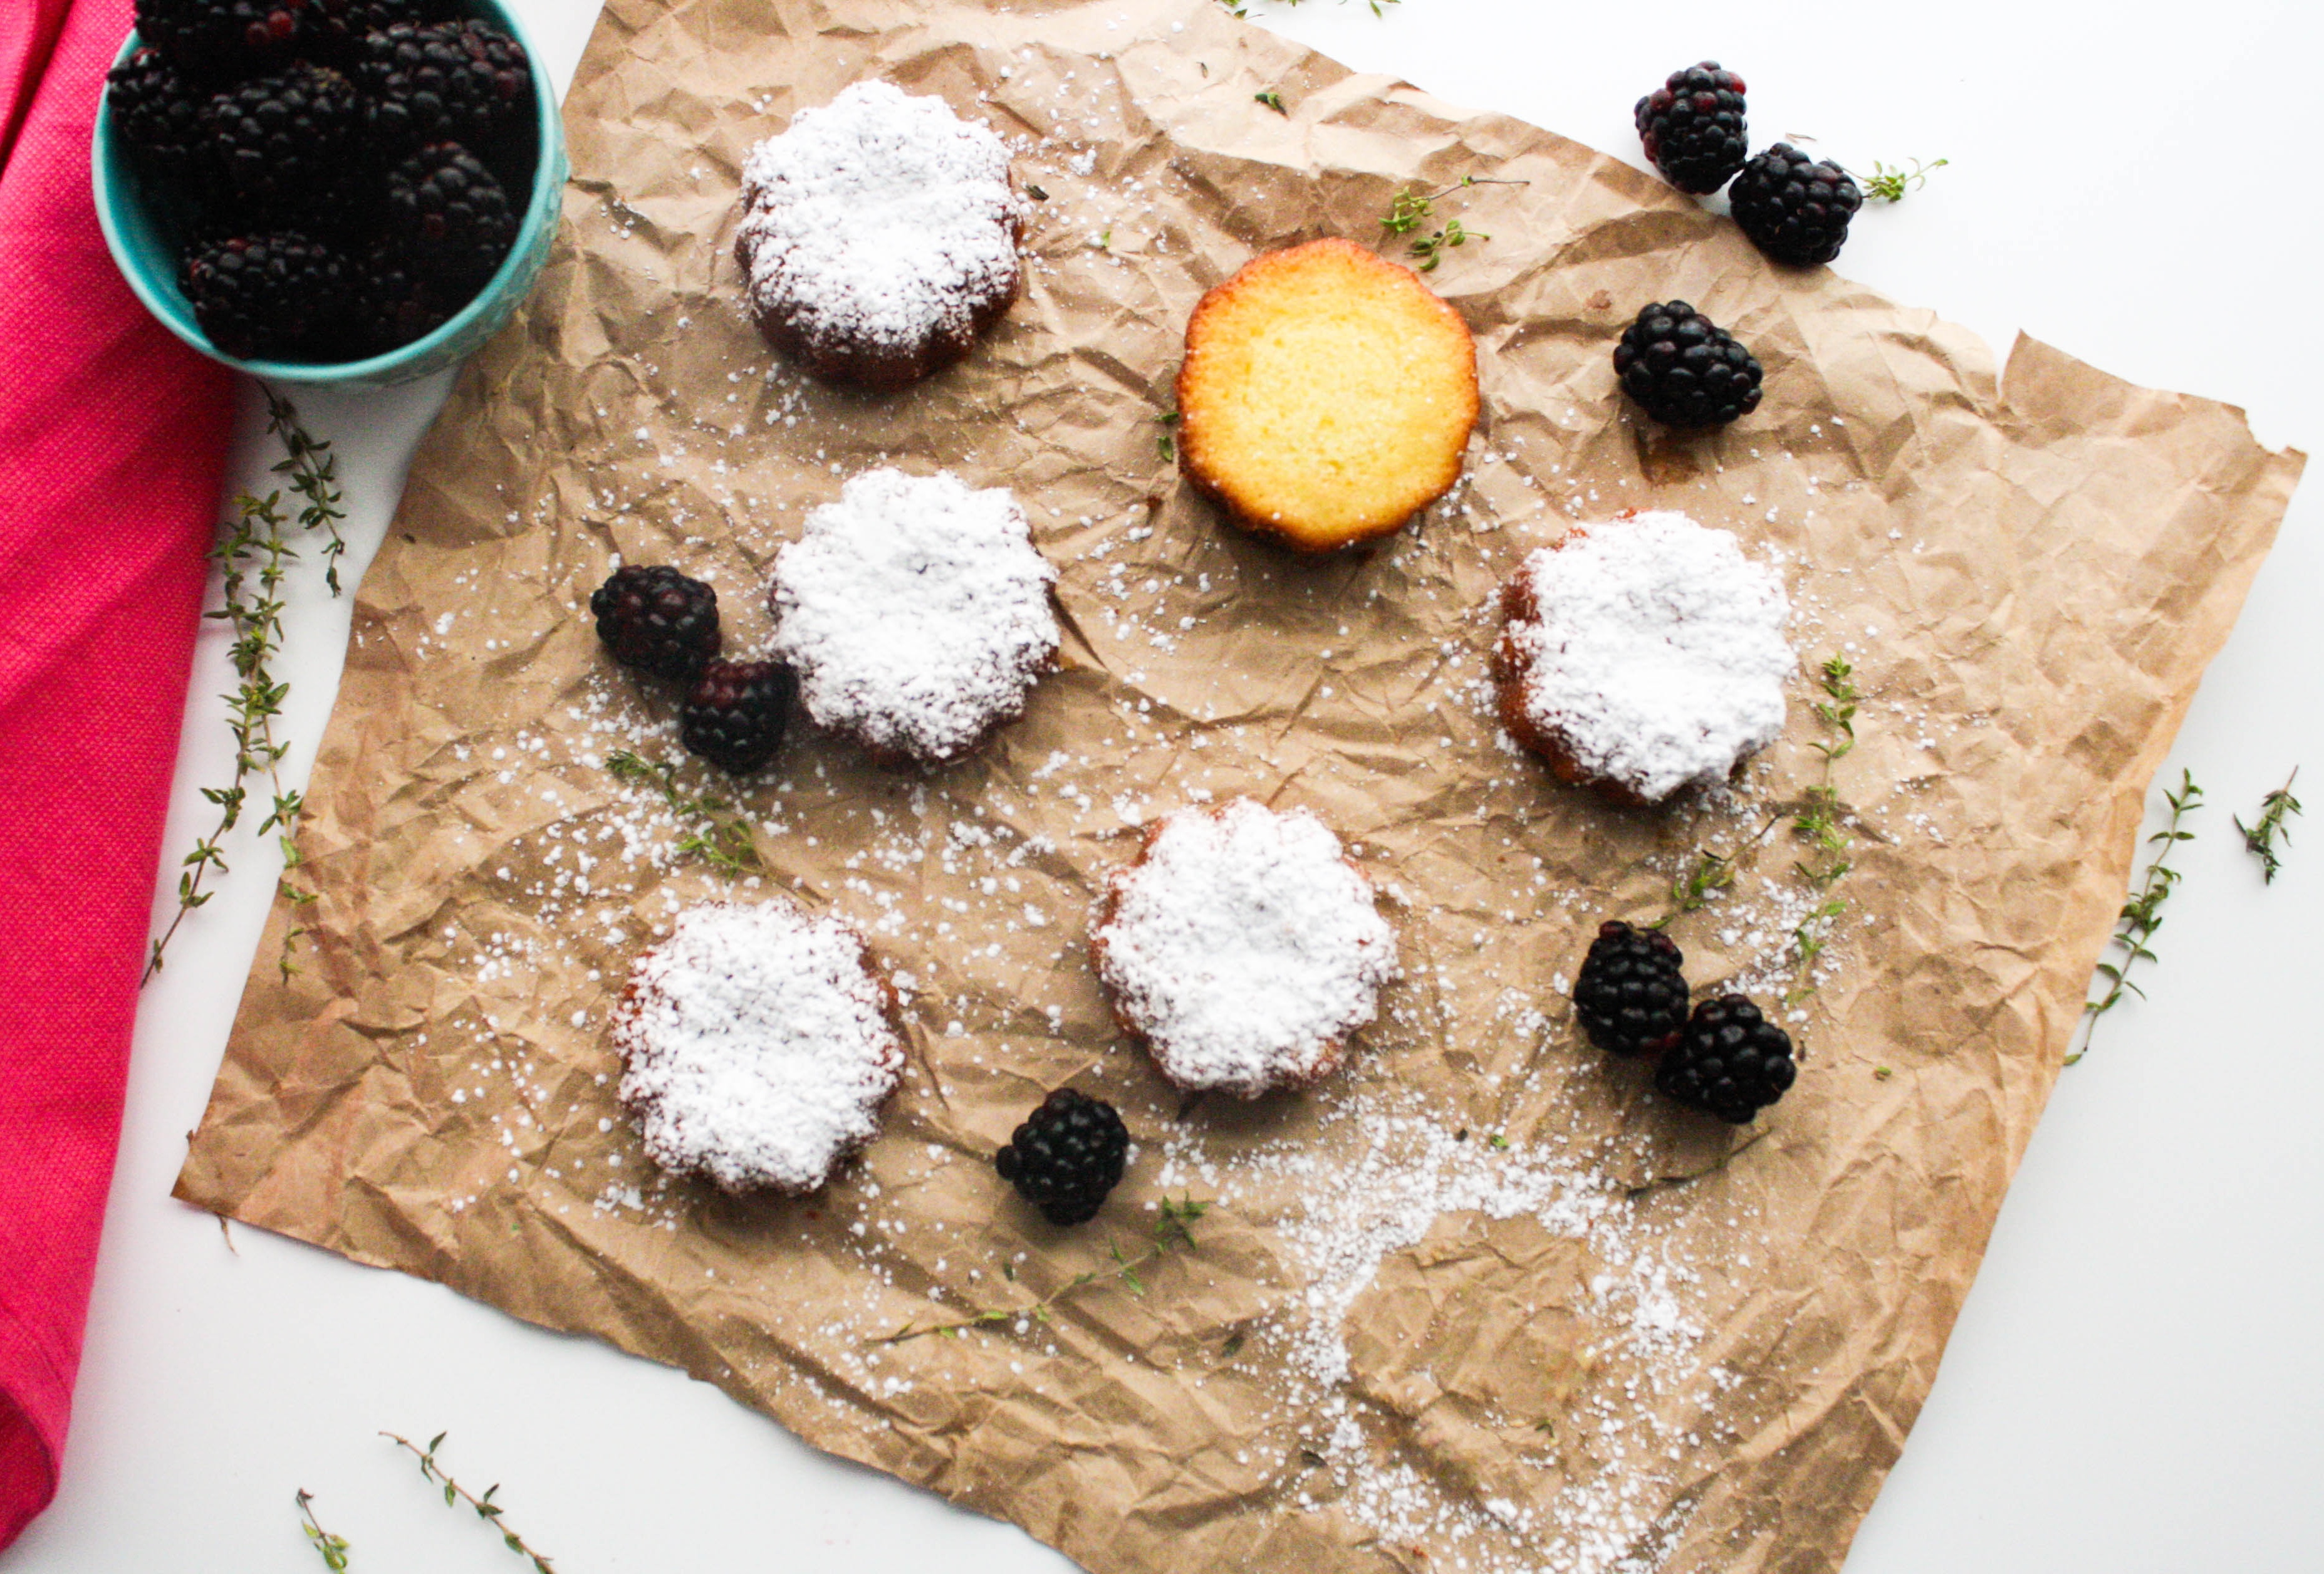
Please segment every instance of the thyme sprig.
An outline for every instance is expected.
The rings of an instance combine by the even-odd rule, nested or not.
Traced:
[[[1435,270],[1445,249],[1457,248],[1472,240],[1481,243],[1491,239],[1489,234],[1467,230],[1456,216],[1426,235],[1416,234],[1434,217],[1434,203],[1464,189],[1482,185],[1526,185],[1525,180],[1499,179],[1464,175],[1459,181],[1436,192],[1406,191],[1397,193],[1381,221],[1384,239],[1410,236],[1409,253],[1419,260],[1416,271],[1425,272]]]
[[[1118,1282],[1133,1295],[1141,1297],[1148,1292],[1143,1272],[1177,1251],[1192,1252],[1196,1247],[1191,1226],[1207,1212],[1209,1205],[1188,1197],[1175,1201],[1164,1198],[1143,1255],[1132,1256],[1117,1242],[1109,1242],[1110,1268],[1084,1270],[1030,1304],[1015,1308],[982,1309],[964,1317],[924,1324],[913,1321],[876,1339],[877,1344],[895,1344],[929,1335],[955,1339],[974,1329],[1029,1321],[1049,1325],[1053,1321],[1050,1309],[1066,1297],[1096,1282]],[[1013,1266],[1005,1266],[1003,1275],[1014,1282]]]
[[[1181,413],[1176,410],[1169,410],[1152,418],[1158,429],[1156,439],[1158,457],[1165,463],[1176,462],[1175,431],[1181,420]]]
[[[2279,839],[2286,848],[2291,843],[2287,818],[2302,815],[2301,805],[2291,791],[2297,777],[2297,766],[2282,787],[2264,795],[2257,822],[2247,827],[2238,816],[2233,822],[2237,831],[2243,834],[2246,849],[2262,861],[2264,883],[2271,884],[2282,868],[2282,857],[2277,846]]]
[[[301,1527],[309,1542],[318,1551],[327,1568],[342,1573],[349,1568],[350,1543],[346,1538],[325,1531],[311,1510],[312,1495],[301,1487],[296,1492],[294,1500],[300,1514]]]
[[[1272,110],[1281,115],[1288,116],[1288,111],[1278,89],[1266,89],[1254,94],[1254,101]]]
[[[2161,843],[2161,850],[2150,860],[2140,885],[2121,910],[2111,944],[2119,951],[2119,961],[2101,961],[2096,973],[2108,980],[2108,989],[2101,999],[2087,1002],[2082,1020],[2082,1048],[2068,1054],[2064,1063],[2074,1064],[2088,1053],[2098,1017],[2116,1008],[2126,992],[2146,997],[2128,975],[2138,962],[2157,960],[2149,943],[2163,922],[2164,904],[2184,874],[2165,862],[2178,843],[2193,840],[2195,833],[2181,828],[2183,818],[2201,806],[2202,791],[2185,769],[2179,789],[2165,792],[2170,813],[2163,828],[2147,838],[2149,844]]]
[[[220,604],[204,615],[226,623],[233,636],[228,657],[237,681],[226,698],[235,748],[235,768],[227,787],[198,789],[218,812],[211,829],[181,861],[177,909],[162,933],[152,940],[143,982],[161,971],[166,948],[187,917],[214,896],[213,879],[229,873],[223,841],[237,825],[254,788],[264,787],[269,809],[256,830],[261,836],[273,833],[283,859],[282,894],[300,907],[315,902],[316,894],[299,888],[296,875],[303,861],[295,836],[304,809],[303,794],[284,788],[279,769],[290,746],[274,732],[290,687],[274,677],[272,663],[283,644],[284,580],[300,554],[287,535],[291,524],[279,491],[262,496],[240,494],[210,556],[219,565]],[[346,516],[329,445],[306,432],[290,401],[268,390],[269,430],[281,441],[288,456],[272,468],[303,502],[294,522],[302,531],[325,530],[327,580],[334,595],[340,592],[336,562],[346,546],[338,527]],[[278,964],[286,979],[295,971],[290,950],[307,930],[295,925],[287,930]]]
[[[1699,853],[1692,866],[1674,878],[1671,887],[1672,909],[1648,927],[1663,930],[1682,915],[1698,911],[1708,905],[1713,893],[1731,887],[1738,874],[1732,858],[1711,850]]]
[[[1874,173],[1862,181],[1868,199],[1900,203],[1911,189],[1924,185],[1930,173],[1948,165],[1950,161],[1941,158],[1924,166],[1919,159],[1914,159],[1909,172],[1900,166],[1893,168],[1878,161],[1874,161]]]
[[[687,794],[677,785],[677,766],[669,760],[650,761],[628,750],[610,752],[604,762],[607,771],[620,780],[648,785],[661,796],[669,808],[680,821],[701,820],[706,828],[687,831],[677,843],[678,853],[697,855],[731,875],[752,872],[763,868],[748,825],[734,815],[735,807],[722,796]]]
[[[1812,707],[1825,734],[1809,742],[1822,756],[1821,779],[1808,787],[1792,822],[1793,835],[1807,846],[1807,855],[1794,861],[1795,873],[1813,890],[1824,894],[1794,929],[1794,970],[1792,983],[1783,999],[1788,1008],[1816,992],[1811,971],[1828,943],[1835,922],[1847,911],[1847,900],[1831,892],[1853,866],[1849,855],[1852,841],[1842,823],[1842,812],[1833,778],[1833,766],[1857,745],[1854,724],[1861,695],[1854,681],[1852,665],[1836,652],[1821,664],[1817,680],[1823,697]]]
[[[423,1449],[399,1434],[383,1431],[381,1434],[418,1457],[422,1477],[441,1487],[446,1505],[454,1506],[464,1501],[500,1535],[506,1548],[530,1560],[537,1574],[555,1574],[549,1560],[526,1543],[522,1537],[503,1521],[503,1507],[493,1501],[499,1488],[497,1483],[478,1497],[448,1475],[437,1461],[437,1452],[448,1434],[440,1432]]]

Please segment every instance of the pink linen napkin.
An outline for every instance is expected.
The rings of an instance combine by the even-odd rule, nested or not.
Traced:
[[[96,219],[89,185],[89,141],[106,71],[131,24],[131,0],[0,0],[0,1537],[4,1548],[53,1496],[121,1116],[126,1067],[167,804],[230,426],[232,374],[182,346],[142,308],[110,262]]]

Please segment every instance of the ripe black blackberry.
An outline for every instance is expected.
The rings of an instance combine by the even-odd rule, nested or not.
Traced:
[[[1683,958],[1678,945],[1661,931],[1637,929],[1618,919],[1603,923],[1577,975],[1572,995],[1577,1018],[1591,1042],[1603,1051],[1627,1056],[1660,1052],[1675,1043],[1687,1022],[1688,988],[1682,972]]]
[[[208,185],[212,157],[201,121],[210,96],[153,47],[142,47],[108,74],[106,101],[116,132],[143,169],[153,174]]]
[[[297,231],[278,231],[215,239],[197,237],[181,254],[179,283],[204,335],[222,353],[236,358],[304,359],[332,352],[340,339],[348,279],[347,265],[336,249]]]
[[[370,112],[374,141],[383,151],[396,152],[449,138],[474,143],[496,128],[517,122],[529,111],[531,76],[521,47],[506,32],[477,21],[429,24],[397,23],[364,38],[357,78],[372,99]]]
[[[288,60],[300,41],[308,0],[135,0],[134,17],[141,41],[153,46],[184,70],[226,80],[278,66]]]
[[[733,775],[749,774],[769,762],[779,750],[798,682],[789,668],[778,662],[713,660],[705,665],[680,712],[680,734],[683,746]]]
[[[669,566],[626,565],[613,572],[589,597],[599,637],[617,662],[668,678],[693,681],[719,653],[720,629],[715,588]]]
[[[348,353],[356,358],[386,353],[426,336],[447,320],[458,303],[447,300],[437,284],[413,272],[392,249],[376,248],[358,268],[353,295],[353,311],[349,329]]]
[[[424,22],[429,8],[423,0],[306,0],[303,30],[310,48],[337,60],[354,60],[365,36],[399,23]]]
[[[1655,1072],[1655,1085],[1665,1095],[1734,1124],[1748,1124],[1760,1109],[1774,1104],[1793,1083],[1796,1072],[1788,1034],[1765,1019],[1757,1007],[1741,994],[1728,994],[1699,1005],[1676,1045],[1664,1054]]]
[[[245,215],[307,218],[345,211],[335,188],[346,179],[352,152],[362,129],[362,104],[353,82],[336,69],[300,61],[277,73],[250,79],[211,97],[200,118],[231,195]]]
[[[1743,166],[1748,153],[1745,84],[1739,76],[1709,60],[1669,75],[1664,87],[1639,99],[1633,115],[1648,159],[1671,184],[1692,194],[1714,192]]]
[[[998,1173],[1056,1226],[1074,1226],[1093,1218],[1123,1174],[1129,1143],[1127,1129],[1112,1105],[1066,1087],[1053,1091],[1014,1131],[1010,1144],[998,1150],[995,1160]]]
[[[386,229],[390,239],[420,273],[446,284],[473,287],[485,281],[507,256],[518,232],[518,220],[499,181],[478,160],[456,142],[428,143],[388,174]]]
[[[1614,367],[1624,389],[1655,419],[1671,427],[1697,428],[1726,425],[1756,409],[1761,399],[1762,367],[1738,341],[1683,300],[1646,306],[1623,335],[1614,352]]]
[[[1794,266],[1811,266],[1832,262],[1845,243],[1850,220],[1862,206],[1862,192],[1852,177],[1835,162],[1814,160],[1786,143],[1779,143],[1748,161],[1729,189],[1730,213],[1748,238],[1771,260]]]

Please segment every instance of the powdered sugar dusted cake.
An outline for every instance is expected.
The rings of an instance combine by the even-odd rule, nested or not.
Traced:
[[[626,1063],[619,1095],[639,1125],[650,1156],[666,1170],[704,1176],[729,1193],[770,1189],[799,1194],[820,1187],[841,1161],[877,1135],[879,1109],[898,1084],[906,1055],[891,1020],[894,999],[855,932],[835,917],[812,917],[785,898],[752,905],[706,904],[680,913],[670,937],[639,958],[613,1016],[613,1039]]]
[[[1557,544],[1531,553],[1502,591],[1506,624],[1496,652],[1501,719],[1512,735],[1545,756],[1562,778],[1597,787],[1625,802],[1657,803],[1685,785],[1715,781],[1782,732],[1785,686],[1797,659],[1784,633],[1789,605],[1778,575],[1745,557],[1733,536],[1674,512],[1654,511],[1576,529]]]
[[[885,81],[863,81],[849,87],[825,106],[801,110],[785,133],[757,144],[744,164],[737,249],[754,318],[770,343],[816,376],[878,390],[899,389],[960,358],[1015,299],[1021,281],[1017,240],[1021,208],[1010,185],[1008,150],[991,130],[961,121],[938,97],[909,96]]]
[[[1182,809],[1156,823],[1139,861],[1114,877],[1092,943],[1095,963],[1125,1026],[1141,1036],[1166,1078],[1185,1091],[1220,1090],[1245,1098],[1314,1083],[1337,1068],[1349,1036],[1374,1018],[1379,990],[1397,974],[1395,932],[1376,910],[1370,881],[1345,857],[1334,833],[1304,810],[1279,814],[1249,799],[1234,799],[1215,807]]]
[[[837,501],[810,511],[801,538],[778,553],[769,602],[777,624],[772,652],[797,669],[807,709],[820,725],[848,732],[881,758],[940,764],[967,753],[995,727],[1020,713],[1029,687],[1054,659],[1060,638],[1048,594],[1056,572],[1032,545],[1024,512],[1005,489],[973,490],[949,473],[922,478],[883,468],[851,479]]]

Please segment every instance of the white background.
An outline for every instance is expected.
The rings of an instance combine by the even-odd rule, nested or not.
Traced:
[[[2324,1557],[2324,1046],[2315,989],[2324,924],[2324,681],[2315,593],[2324,579],[2324,500],[2312,482],[2200,695],[2166,775],[2190,765],[2210,796],[2159,942],[2151,999],[2110,1017],[2090,1059],[2066,1072],[2016,1183],[1931,1401],[1848,1563],[1849,1574],[2313,1573]],[[809,1451],[778,1427],[675,1372],[526,1327],[436,1287],[238,1228],[172,1202],[167,1193],[204,1102],[272,886],[267,859],[250,848],[221,896],[179,934],[164,978],[147,991],[61,1498],[0,1561],[0,1574],[318,1570],[290,1505],[302,1485],[364,1570],[500,1571],[522,1567],[472,1519],[448,1513],[376,1429],[450,1433],[447,1461],[476,1487],[500,1481],[511,1519],[569,1574],[701,1568],[1030,1574],[1069,1567],[1013,1530]],[[1259,3],[1259,18],[1361,69],[1393,71],[1456,102],[1508,111],[1639,162],[1628,107],[1670,69],[1709,55],[1747,76],[1756,143],[1807,133],[1848,164],[1947,156],[1953,164],[1900,208],[1868,211],[1841,260],[1847,274],[2006,342],[2019,327],[2128,379],[2241,402],[2267,443],[2324,446],[2324,336],[2316,305],[2318,95],[2324,12],[2310,0],[2218,0],[2200,7],[2131,0],[1960,0],[1926,5],[1406,0],[1376,19],[1361,0]],[[384,529],[412,445],[444,392],[440,380],[390,396],[304,398],[309,425],[339,445],[362,559]],[[304,584],[286,663],[302,773],[337,680],[347,610]],[[226,776],[224,639],[213,633],[201,652],[169,843],[173,858],[199,833],[198,787]],[[2270,888],[2228,825],[2299,761],[2319,811]],[[596,0],[518,0],[561,84],[585,43]],[[271,460],[246,410],[238,458],[244,485]]]

